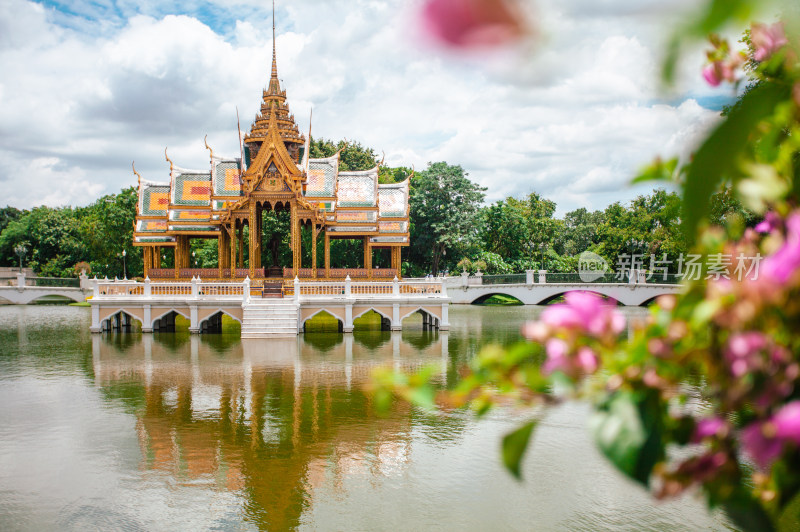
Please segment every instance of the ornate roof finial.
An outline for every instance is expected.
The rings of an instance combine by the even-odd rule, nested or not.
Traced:
[[[277,72],[276,49],[276,33],[275,10],[275,0],[273,0],[272,4],[273,10],[273,52],[272,73],[271,75],[273,79],[277,79]]]
[[[138,180],[138,185],[140,189],[141,187],[141,182],[142,178],[140,174],[136,171],[135,166],[135,161],[132,161],[132,167],[133,173],[137,176]]]
[[[168,156],[167,151],[167,147],[165,147],[165,158],[168,163],[169,161],[170,167],[170,176],[172,176],[174,165],[172,161]]]
[[[310,162],[310,150],[311,134],[312,126],[313,110],[313,106],[310,110],[309,125],[308,135],[305,141],[304,150],[304,155],[302,165],[304,171],[308,174]]]
[[[206,149],[210,152],[210,157],[212,160],[214,156],[212,148],[208,145],[207,140],[207,135],[205,135],[204,140],[205,145]]]

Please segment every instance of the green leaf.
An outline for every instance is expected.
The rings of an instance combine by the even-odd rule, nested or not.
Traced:
[[[726,177],[731,178],[735,171],[739,156],[745,150],[749,137],[760,121],[772,114],[776,105],[789,96],[788,88],[769,83],[763,83],[742,97],[738,105],[733,108],[726,119],[711,135],[696,153],[688,172],[683,195],[683,209],[684,231],[690,243],[694,242],[699,224],[709,213],[711,196]]]
[[[648,485],[650,474],[656,463],[663,458],[664,452],[661,436],[662,431],[658,401],[652,394],[644,395],[626,391],[616,393],[600,406],[590,419],[589,426],[598,447],[615,466],[627,475],[643,484]]]
[[[533,431],[537,423],[533,421],[524,425],[518,429],[508,434],[503,438],[502,445],[502,457],[504,465],[515,478],[521,481],[521,473],[520,469],[521,461],[528,446],[529,441]]]
[[[727,515],[739,529],[745,532],[769,532],[775,530],[775,526],[767,513],[761,504],[748,493],[742,489],[738,489],[736,493],[721,505]],[[789,527],[787,530],[796,530]]]
[[[657,158],[655,161],[640,171],[638,176],[633,179],[632,184],[654,181],[665,181],[669,182],[673,181],[678,162],[677,157],[667,161]]]

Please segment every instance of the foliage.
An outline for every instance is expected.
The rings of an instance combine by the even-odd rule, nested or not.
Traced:
[[[797,33],[784,37],[782,25],[752,25],[749,36],[749,72],[753,85],[728,112],[718,128],[710,133],[685,169],[657,162],[642,174],[671,180],[680,186],[680,196],[660,191],[634,201],[630,211],[616,203],[605,210],[593,243],[606,255],[635,251],[673,255],[686,250],[707,257],[731,257],[719,270],[686,282],[681,295],[660,298],[645,320],[628,324],[616,308],[590,293],[572,292],[522,329],[527,342],[506,349],[487,347],[471,364],[470,370],[455,390],[435,392],[424,374],[402,378],[377,375],[377,392],[384,398],[392,394],[430,408],[431,396],[440,408],[469,407],[481,416],[496,405],[548,406],[577,398],[593,404],[589,427],[599,449],[618,469],[660,498],[674,497],[691,490],[701,490],[710,506],[722,508],[737,527],[746,530],[795,530],[800,516],[800,325],[800,67]],[[714,30],[724,21],[746,15],[754,2],[713,0],[703,18],[682,31],[689,34]],[[536,425],[530,422],[503,438],[502,460],[512,474],[521,476],[520,462]],[[718,38],[709,61],[740,65],[721,54]],[[499,205],[496,215],[514,221]]]
[[[415,248],[410,251],[411,260],[420,264],[434,274],[438,273],[449,249],[451,257],[462,256],[478,239],[476,223],[480,205],[484,197],[485,188],[479,186],[468,179],[467,174],[460,166],[449,165],[445,162],[429,163],[427,169],[414,177],[409,200],[412,224],[411,231],[411,241],[415,243]]]

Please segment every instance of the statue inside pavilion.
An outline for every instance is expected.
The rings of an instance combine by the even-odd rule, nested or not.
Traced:
[[[315,280],[338,279],[390,279],[400,276],[401,248],[409,245],[409,180],[392,184],[378,184],[379,166],[363,171],[339,171],[339,152],[328,158],[310,158],[310,135],[301,134],[287,103],[287,98],[278,78],[273,23],[273,59],[269,86],[263,90],[261,107],[248,134],[240,138],[241,152],[239,157],[220,157],[207,145],[211,161],[207,170],[187,170],[174,165],[165,152],[169,167],[169,182],[159,183],[139,179],[137,214],[134,231],[134,245],[144,250],[144,275],[154,280],[202,278],[225,280],[292,279]],[[277,253],[262,244],[264,216],[268,211],[288,215],[291,264],[276,264]],[[361,268],[341,268],[331,264],[331,241],[337,239],[359,240],[363,246],[363,263]],[[217,239],[218,268],[199,270],[193,262],[190,244],[193,239]],[[373,268],[374,253],[388,254],[390,268]],[[174,251],[174,268],[162,268],[162,259],[170,247]],[[303,233],[310,236],[311,254],[302,252]],[[322,263],[319,259],[317,241],[324,241]]]

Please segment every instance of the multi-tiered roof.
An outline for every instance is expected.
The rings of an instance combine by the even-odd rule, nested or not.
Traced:
[[[209,147],[210,163],[207,170],[188,170],[174,165],[165,152],[170,167],[169,182],[155,183],[139,178],[139,196],[134,237],[135,246],[147,247],[181,246],[181,237],[198,238],[222,238],[226,232],[229,238],[238,223],[252,223],[254,202],[260,209],[266,204],[275,205],[278,200],[288,204],[329,238],[364,238],[366,245],[404,246],[408,244],[408,211],[409,183],[378,184],[379,166],[363,171],[339,171],[339,153],[327,158],[308,158],[309,139],[301,133],[291,112],[277,73],[274,33],[272,69],[268,86],[263,90],[260,108],[248,133],[241,139],[242,157],[219,157]]]

